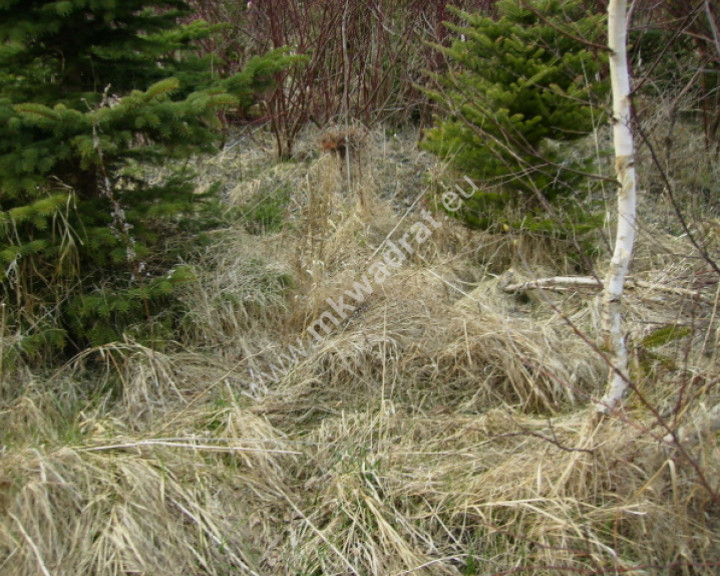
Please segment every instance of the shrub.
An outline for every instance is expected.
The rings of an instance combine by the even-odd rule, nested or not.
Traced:
[[[573,150],[572,144],[592,131],[602,116],[599,105],[607,89],[605,82],[598,80],[604,60],[593,47],[601,42],[603,15],[586,13],[575,0],[536,0],[520,3],[509,0],[500,0],[497,4],[499,19],[456,11],[464,24],[450,26],[460,37],[448,48],[436,47],[450,62],[450,71],[435,77],[437,88],[429,94],[445,108],[447,115],[427,134],[422,146],[449,161],[459,172],[483,184],[458,215],[471,227],[487,227],[498,220],[498,207],[509,203],[520,209],[522,226],[531,226],[539,231],[557,229],[560,223],[548,220],[548,212],[558,214],[561,202],[577,195],[586,178],[591,162]],[[575,214],[567,214],[573,218],[562,218],[563,225],[577,219]],[[508,226],[520,223],[502,222]]]

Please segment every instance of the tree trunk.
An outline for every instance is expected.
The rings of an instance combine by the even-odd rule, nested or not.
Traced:
[[[633,138],[631,128],[631,101],[627,51],[627,0],[611,0],[608,4],[608,24],[610,56],[610,67],[613,101],[615,164],[619,187],[618,192],[618,217],[615,247],[604,285],[603,331],[610,351],[612,364],[606,393],[596,407],[599,412],[607,413],[615,409],[625,394],[630,383],[628,371],[628,357],[625,339],[622,329],[622,319],[621,308],[624,283],[632,256],[635,236],[636,204],[636,191]]]

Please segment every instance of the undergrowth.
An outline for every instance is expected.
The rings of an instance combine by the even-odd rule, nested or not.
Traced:
[[[607,375],[597,289],[585,287],[507,294],[508,284],[577,272],[578,262],[564,256],[564,238],[465,229],[436,211],[441,226],[339,323],[317,342],[305,329],[358,282],[392,242],[409,232],[432,202],[418,186],[420,171],[434,184],[448,173],[415,147],[413,134],[368,133],[361,169],[351,169],[309,140],[304,162],[273,163],[248,139],[206,161],[212,180],[225,179],[226,210],[245,214],[188,253],[194,272],[176,291],[184,315],[176,320],[176,338],[159,350],[131,337],[93,347],[47,374],[17,362],[3,365],[0,393],[0,573],[15,576],[95,574],[424,575],[517,574],[716,574],[720,563],[720,453],[710,413],[718,403],[718,279],[676,225],[667,197],[647,195],[633,277],[639,283],[628,290],[625,312],[635,387],[622,412],[598,424],[591,416],[592,400],[602,393]],[[708,255],[720,254],[715,212],[690,221]],[[588,259],[599,274],[607,258],[602,228]],[[7,358],[17,339],[0,316],[0,358]],[[269,198],[269,213],[253,211],[252,199]],[[669,168],[680,174],[685,161],[676,153]],[[688,132],[688,145],[703,137]],[[247,177],[235,181],[239,166]]]

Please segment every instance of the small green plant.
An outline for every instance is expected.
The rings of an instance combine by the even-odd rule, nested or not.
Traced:
[[[646,348],[656,348],[675,341],[684,337],[691,333],[691,329],[686,326],[680,326],[675,324],[671,324],[657,329],[652,332],[641,340],[640,345]]]
[[[265,234],[277,232],[281,229],[284,223],[291,194],[288,188],[282,186],[269,193],[263,192],[254,195],[246,204],[241,211],[247,230],[252,234]]]
[[[457,172],[480,183],[475,193],[456,214],[470,227],[487,228],[497,223],[510,227],[540,232],[582,222],[583,216],[578,216],[580,191],[587,188],[586,173],[591,170],[592,161],[574,148],[574,143],[592,131],[602,117],[599,106],[607,85],[598,79],[604,58],[578,38],[597,43],[603,27],[603,15],[589,13],[575,0],[531,0],[519,3],[513,0],[500,0],[497,4],[499,19],[456,11],[464,25],[451,27],[461,37],[448,48],[436,47],[451,61],[448,73],[435,77],[438,89],[429,93],[448,114],[428,133],[422,146],[452,163]],[[501,208],[512,205],[521,217],[500,219]]]

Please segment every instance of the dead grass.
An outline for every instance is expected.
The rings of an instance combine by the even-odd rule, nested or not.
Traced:
[[[242,486],[248,474],[238,470],[235,475],[238,486],[233,494],[229,485],[222,491],[216,490],[222,479],[215,475],[223,468],[202,457],[203,451],[221,449],[233,454],[234,446],[214,445],[204,449],[198,441],[190,440],[175,450],[132,442],[115,447],[58,448],[54,450],[28,449],[3,459],[2,475],[12,485],[10,502],[6,503],[0,535],[4,574],[122,574],[135,573],[176,574],[191,573],[222,574],[232,569],[251,574],[260,574],[256,559],[249,553],[253,539],[249,529],[253,508],[263,506],[256,493]],[[182,454],[188,452],[196,455],[189,459]]]
[[[416,199],[429,159],[414,150],[412,138],[375,131],[363,140],[367,164],[347,177],[332,154],[317,149],[315,136],[308,137],[300,164],[277,165],[268,160],[271,151],[237,145],[208,163],[214,174],[242,174],[243,184],[228,186],[228,197],[239,203],[278,188],[293,190],[281,230],[249,234],[241,221],[203,253],[196,280],[182,294],[190,312],[183,322],[183,340],[159,352],[129,341],[89,350],[55,375],[5,374],[0,419],[0,573],[15,576],[97,574],[393,575],[556,574],[711,575],[720,567],[720,506],[717,495],[720,460],[717,433],[703,427],[699,416],[718,403],[718,283],[682,235],[651,221],[643,228],[632,274],[657,288],[628,291],[625,310],[636,388],[622,412],[600,423],[591,418],[591,400],[601,394],[607,374],[599,332],[600,304],[593,290],[506,295],[501,289],[508,281],[569,272],[558,247],[460,229],[449,219],[347,318],[315,345],[304,329],[365,274],[388,241],[408,231],[426,205]],[[695,427],[700,442],[679,443],[662,439],[682,426]],[[711,220],[700,223],[708,251],[717,254],[718,238]],[[307,355],[281,359],[302,342]]]
[[[265,238],[250,235],[241,229],[221,231],[212,246],[200,256],[203,265],[194,282],[186,284],[181,290],[180,297],[188,311],[182,325],[187,343],[211,347],[218,346],[237,345],[236,339],[245,332],[273,330],[288,312],[287,290],[296,282],[290,264],[276,257],[275,249]]]

